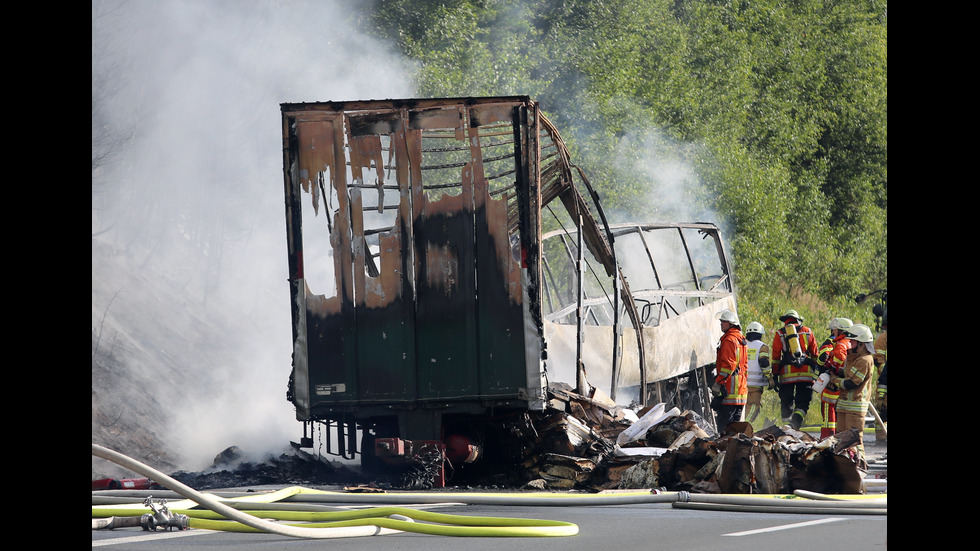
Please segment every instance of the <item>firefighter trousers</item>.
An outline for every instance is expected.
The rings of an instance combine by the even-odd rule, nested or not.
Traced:
[[[743,413],[744,405],[721,405],[716,412],[716,419],[719,435],[723,435],[725,432],[725,428],[731,423],[740,421]]]
[[[836,404],[824,401],[821,401],[822,427],[821,425],[820,439],[823,439],[836,433],[837,427],[837,423]]]
[[[751,423],[755,422],[761,410],[761,406],[763,393],[765,387],[753,386],[748,386],[748,390],[747,401],[745,407],[745,420]]]
[[[866,413],[837,410],[837,432],[842,433],[852,428],[858,429],[858,442],[857,447],[859,460],[865,461],[865,451],[863,441],[864,428]]]
[[[780,412],[783,420],[790,420],[790,422],[797,430],[801,427],[807,413],[812,397],[812,382],[799,382],[795,383],[786,383],[780,384],[778,392],[780,400]]]

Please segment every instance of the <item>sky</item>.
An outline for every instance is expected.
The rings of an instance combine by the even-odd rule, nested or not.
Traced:
[[[410,67],[390,45],[370,39],[345,20],[350,14],[333,0],[179,0],[139,1],[97,0],[92,3],[93,79],[93,326],[105,332],[104,347],[112,332],[132,335],[151,356],[190,372],[162,373],[147,391],[175,419],[170,441],[192,471],[204,467],[224,448],[233,444],[255,454],[274,449],[302,436],[302,427],[284,396],[292,360],[283,189],[280,103],[412,97]],[[96,242],[115,250],[113,263],[95,259]],[[106,313],[115,314],[110,324],[99,324]],[[189,314],[203,308],[204,318]]]

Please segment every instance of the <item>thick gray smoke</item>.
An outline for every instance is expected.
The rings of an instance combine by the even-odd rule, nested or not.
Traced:
[[[301,435],[302,428],[284,394],[292,360],[283,191],[280,103],[411,97],[410,68],[390,48],[358,32],[339,2],[328,0],[166,0],[157,2],[97,0],[93,3],[93,176],[92,205],[93,263],[93,357],[112,357],[116,377],[131,369],[145,383],[140,391],[168,423],[162,436],[188,469],[204,468],[217,452],[232,444],[253,452],[276,449]],[[150,412],[119,407],[120,416],[141,415],[149,421]],[[93,360],[93,410],[96,398],[96,366]]]

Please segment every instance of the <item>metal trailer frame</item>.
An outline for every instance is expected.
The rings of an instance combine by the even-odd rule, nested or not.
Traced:
[[[607,394],[613,400],[626,387],[643,406],[649,397],[664,398],[663,380],[680,377],[713,360],[714,345],[704,328],[716,328],[715,312],[735,304],[729,264],[717,227],[712,224],[609,225],[585,173],[572,164],[560,135],[534,101],[525,96],[404,99],[282,104],[283,167],[294,363],[286,393],[304,427],[303,446],[313,445],[305,430],[318,422],[328,429],[327,454],[334,439],[341,457],[370,452],[374,440],[397,438],[430,442],[446,441],[450,434],[477,430],[474,421],[547,409],[547,386],[561,369],[573,366],[575,391],[588,396]],[[680,233],[694,282],[674,289],[644,281],[639,293],[633,292],[617,256],[635,254],[617,244],[666,229]],[[706,290],[694,264],[687,231],[712,237],[720,260],[718,282]],[[561,239],[575,272],[558,283],[553,277],[557,260],[544,255],[551,239]],[[595,277],[605,292],[587,297],[586,273]],[[574,301],[555,301],[554,292],[575,286]],[[547,218],[556,199],[564,208],[559,222]],[[690,344],[673,346],[676,336],[688,332]],[[651,247],[645,247],[654,275],[658,270]],[[607,351],[600,360],[589,357],[597,346]],[[574,340],[573,354],[556,344]],[[543,233],[542,225],[566,229]],[[648,315],[656,302],[658,316]]]

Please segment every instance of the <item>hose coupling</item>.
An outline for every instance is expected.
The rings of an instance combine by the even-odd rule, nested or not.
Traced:
[[[172,514],[167,507],[165,499],[154,502],[152,496],[147,496],[143,504],[151,509],[152,513],[143,514],[140,519],[140,523],[144,531],[156,531],[158,527],[170,530],[176,528],[181,531],[189,528],[189,516],[181,514]]]

